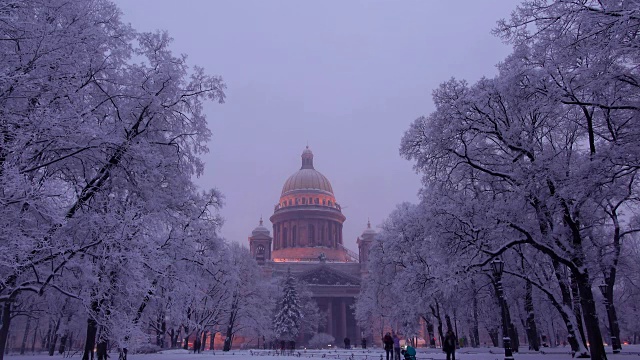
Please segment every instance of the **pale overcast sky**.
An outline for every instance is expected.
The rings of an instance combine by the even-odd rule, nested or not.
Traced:
[[[496,74],[495,66],[511,49],[489,33],[498,19],[508,17],[517,2],[504,0],[429,1],[377,0],[304,1],[240,0],[217,1],[117,0],[126,20],[140,31],[167,30],[174,39],[174,52],[188,54],[190,64],[203,66],[209,74],[222,75],[228,87],[226,104],[208,104],[206,111],[213,135],[204,175],[196,181],[201,187],[216,187],[225,194],[223,237],[248,245],[247,238],[262,214],[267,226],[286,179],[300,168],[300,156],[307,142],[314,153],[314,166],[331,181],[335,195],[347,219],[344,225],[345,246],[357,251],[355,240],[365,227],[369,217],[373,226],[380,225],[397,203],[416,200],[421,181],[409,162],[400,157],[398,151],[401,136],[414,119],[434,110],[430,92],[442,82],[452,77],[473,81]]]

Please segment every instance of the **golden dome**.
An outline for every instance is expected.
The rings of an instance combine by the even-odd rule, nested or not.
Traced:
[[[289,177],[284,184],[281,195],[283,196],[297,192],[322,192],[333,196],[333,192],[332,187],[328,179],[321,173],[314,169],[313,164],[313,154],[307,146],[302,155],[302,168]]]

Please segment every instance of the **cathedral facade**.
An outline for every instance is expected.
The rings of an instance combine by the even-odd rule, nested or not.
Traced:
[[[342,344],[343,338],[349,338],[352,344],[359,344],[363,335],[355,319],[352,306],[360,290],[361,277],[365,274],[367,257],[375,232],[369,225],[357,240],[358,250],[357,254],[343,246],[342,226],[346,219],[339,204],[336,200],[331,184],[327,178],[314,168],[312,151],[308,147],[303,151],[301,168],[289,177],[285,182],[278,202],[270,219],[273,226],[272,232],[263,225],[262,219],[249,238],[249,242],[251,254],[262,267],[268,276],[284,276],[289,269],[298,280],[307,284],[321,312],[326,315],[326,324],[320,327],[319,332],[328,333],[334,337],[337,344]],[[298,339],[304,342],[309,339]]]

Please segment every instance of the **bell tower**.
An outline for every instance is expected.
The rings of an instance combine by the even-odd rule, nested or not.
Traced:
[[[258,226],[252,231],[252,235],[248,238],[250,247],[250,251],[253,258],[257,261],[259,265],[263,265],[267,262],[271,260],[271,252],[272,238],[268,229],[263,225],[263,221],[261,216]]]
[[[359,253],[359,257],[360,269],[362,273],[366,273],[369,255],[370,250],[376,234],[376,231],[371,228],[370,220],[367,223],[367,228],[363,232],[360,237],[357,238],[357,242]]]

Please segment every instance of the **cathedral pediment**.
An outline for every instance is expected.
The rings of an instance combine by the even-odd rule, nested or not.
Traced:
[[[330,265],[322,265],[298,275],[299,280],[309,285],[315,285],[356,286],[360,286],[360,280],[357,278],[337,270],[330,268]]]

